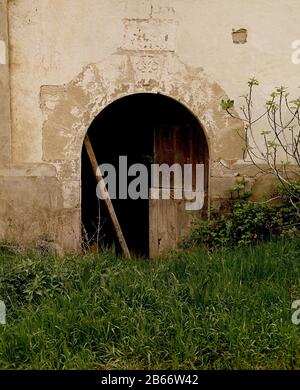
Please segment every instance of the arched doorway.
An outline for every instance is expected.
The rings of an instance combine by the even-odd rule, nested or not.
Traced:
[[[117,172],[116,189],[117,199],[112,200],[113,204],[130,251],[134,254],[141,256],[153,256],[167,249],[174,247],[179,237],[188,229],[193,218],[205,218],[208,206],[208,170],[209,161],[207,140],[204,131],[195,116],[183,105],[171,98],[162,95],[150,93],[138,93],[121,98],[107,106],[94,120],[88,130],[88,134],[99,164],[110,164],[115,167]],[[187,211],[184,207],[184,200],[174,200],[173,194],[169,200],[131,199],[125,195],[123,189],[120,197],[120,176],[126,174],[126,170],[133,164],[143,164],[150,174],[151,164],[166,164],[170,166],[175,163],[180,164],[204,164],[204,203],[200,210],[194,211]],[[100,244],[107,247],[114,245],[119,248],[106,210],[102,201],[96,198],[96,184],[94,175],[85,150],[83,147],[81,168],[82,174],[82,215],[83,239],[89,244]],[[171,186],[175,192],[176,182],[171,173]],[[149,173],[148,178],[148,192],[153,184]],[[127,169],[124,165],[124,161],[120,164],[120,156],[126,157]],[[157,191],[162,191],[163,184],[160,180]],[[135,177],[127,177],[128,185]]]

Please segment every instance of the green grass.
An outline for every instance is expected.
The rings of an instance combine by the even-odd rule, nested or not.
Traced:
[[[0,369],[293,369],[300,368],[300,327],[291,323],[291,302],[300,298],[300,246],[298,241],[279,241],[252,248],[219,251],[209,254],[199,249],[192,252],[181,252],[157,261],[127,261],[117,258],[111,253],[68,258],[58,258],[40,254],[17,255],[7,252],[0,253],[0,298],[7,304],[7,326],[0,326]]]

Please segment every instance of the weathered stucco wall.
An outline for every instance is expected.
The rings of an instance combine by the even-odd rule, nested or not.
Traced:
[[[10,163],[11,153],[11,142],[10,99],[10,89],[9,68],[8,51],[7,53],[8,41],[8,28],[7,5],[7,0],[0,0],[0,166],[6,165]]]
[[[291,43],[300,37],[298,19],[300,4],[298,0],[229,0],[225,2],[216,0],[8,0],[8,18],[6,12],[6,0],[0,0],[0,39],[7,44],[9,31],[9,51],[6,64],[0,64],[0,138],[1,144],[0,239],[19,239],[26,243],[42,237],[58,242],[65,250],[78,250],[80,238],[80,157],[83,138],[94,117],[111,102],[123,96],[139,92],[163,93],[182,103],[196,115],[204,128],[209,142],[211,163],[210,193],[213,200],[223,199],[226,192],[239,175],[247,175],[252,185],[254,173],[243,167],[241,141],[234,130],[240,124],[228,119],[220,109],[220,99],[227,96],[236,97],[246,91],[246,82],[253,74],[262,82],[257,101],[262,102],[275,85],[283,84],[295,91],[299,78],[299,68],[291,62]],[[232,30],[247,29],[247,42],[239,44],[233,43]],[[228,168],[218,163],[220,157]]]

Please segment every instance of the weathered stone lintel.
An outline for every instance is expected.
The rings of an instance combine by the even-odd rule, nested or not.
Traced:
[[[23,164],[4,167],[0,167],[0,177],[56,177],[57,173],[55,166],[50,164],[42,163],[23,163]]]

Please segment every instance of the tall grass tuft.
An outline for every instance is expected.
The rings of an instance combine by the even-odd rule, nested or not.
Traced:
[[[222,250],[210,253],[197,249],[176,252],[167,259],[129,261],[117,258],[113,253],[107,252],[98,255],[58,258],[37,253],[19,254],[4,252],[0,253],[0,299],[5,302],[7,309],[7,324],[0,327],[0,369],[283,369],[300,369],[300,328],[291,322],[291,302],[300,298],[300,249],[299,240],[272,242],[255,247]]]

